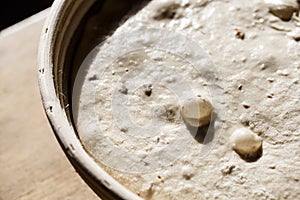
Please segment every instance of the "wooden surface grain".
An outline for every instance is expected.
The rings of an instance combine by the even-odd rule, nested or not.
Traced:
[[[47,199],[51,200],[62,199],[90,199],[88,200],[98,199],[96,196],[81,179],[69,163],[57,142],[43,111],[38,88],[37,79],[37,51],[40,33],[44,19],[40,19],[19,29],[6,34],[0,35],[0,95],[1,99],[0,104],[0,200],[36,200]]]

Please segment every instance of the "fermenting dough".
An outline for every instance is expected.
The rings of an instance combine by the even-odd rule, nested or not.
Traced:
[[[300,87],[299,83],[300,73],[300,33],[299,5],[297,1],[231,0],[154,0],[137,14],[120,26],[116,32],[95,50],[93,55],[87,58],[74,89],[73,106],[74,117],[78,132],[83,145],[93,158],[117,180],[133,192],[146,199],[292,199],[300,199],[300,128]],[[180,111],[183,102],[187,99],[198,95],[210,101],[213,109],[210,120],[210,126],[196,129],[185,124]],[[240,128],[245,128],[262,140],[261,153],[255,160],[249,161],[235,152],[230,141],[231,135]]]

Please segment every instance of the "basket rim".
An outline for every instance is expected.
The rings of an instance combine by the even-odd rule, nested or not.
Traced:
[[[74,5],[85,1],[87,0],[55,0],[50,10],[49,14],[43,27],[39,45],[38,56],[38,77],[39,87],[42,103],[49,122],[58,141],[65,154],[73,166],[79,174],[86,182],[101,198],[108,199],[121,199],[140,200],[142,199],[130,191],[118,182],[95,162],[84,149],[80,141],[77,137],[74,128],[67,118],[67,115],[64,109],[61,105],[59,98],[56,93],[55,86],[54,61],[53,56],[60,52],[55,52],[55,43],[58,35],[62,33],[58,29],[61,22],[58,20],[69,13],[64,13],[65,8],[72,9]],[[88,0],[91,2],[95,2],[95,0]]]

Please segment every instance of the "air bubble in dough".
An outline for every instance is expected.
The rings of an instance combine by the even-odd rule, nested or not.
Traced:
[[[210,121],[213,108],[210,102],[200,97],[196,97],[194,98],[190,98],[184,101],[182,106],[181,109],[181,114],[185,122],[191,126],[196,127],[200,127],[208,124]]]
[[[235,130],[231,136],[230,140],[232,145],[232,148],[239,154],[241,154],[245,156],[254,154],[261,148],[262,144],[262,138],[250,130],[246,128],[240,128],[236,130]]]
[[[298,0],[264,0],[264,1],[268,6],[270,10],[271,13],[283,20],[286,21],[290,20],[292,17],[293,13],[298,12],[299,8],[297,1]]]

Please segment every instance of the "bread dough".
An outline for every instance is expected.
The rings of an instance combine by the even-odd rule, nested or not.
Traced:
[[[74,119],[79,136],[86,151],[109,173],[117,180],[129,189],[145,199],[300,199],[300,193],[300,142],[300,102],[300,87],[299,83],[300,71],[300,46],[299,41],[300,20],[297,15],[299,8],[294,6],[289,19],[283,19],[271,9],[268,1],[258,0],[249,1],[245,0],[177,0],[153,0],[150,4],[120,26],[116,32],[92,52],[82,65],[74,87],[73,102]],[[180,107],[184,100],[199,95],[212,103],[213,113],[210,126],[199,129],[185,125],[180,112]],[[263,140],[262,153],[256,160],[250,162],[233,151],[230,140],[231,134],[240,128],[247,128]],[[293,5],[298,5],[296,0]]]

